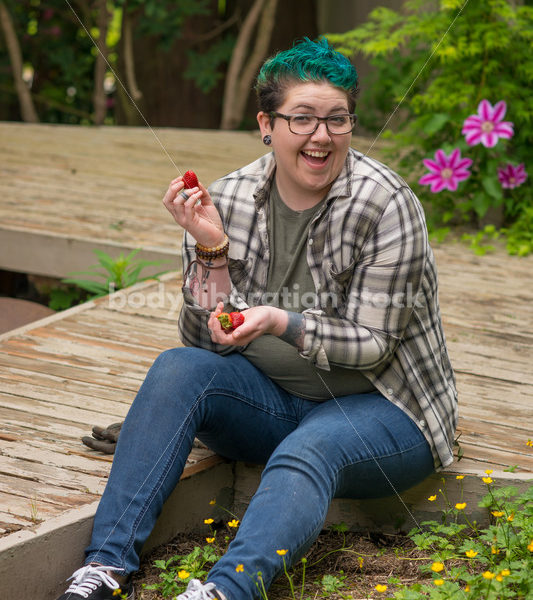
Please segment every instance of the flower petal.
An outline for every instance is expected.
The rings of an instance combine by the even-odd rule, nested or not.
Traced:
[[[478,108],[478,113],[483,121],[492,121],[493,109],[491,104],[488,100],[484,99],[479,103]]]
[[[442,179],[439,180],[441,181],[436,182],[431,186],[430,191],[433,193],[437,193],[444,189],[446,186],[446,181]]]
[[[465,129],[475,128],[479,128],[481,126],[482,120],[478,115],[472,115],[465,119],[465,120],[463,124],[463,133]]]
[[[471,174],[470,171],[460,169],[455,171],[454,170],[453,178],[457,180],[458,181],[462,181],[469,178]]]
[[[449,166],[448,157],[443,151],[442,149],[438,149],[435,154],[435,158],[437,163],[438,163],[441,168],[444,168]]]
[[[440,171],[442,167],[439,165],[434,161],[430,159],[423,159],[423,164],[431,171],[435,173],[440,173]]]
[[[498,140],[498,135],[496,135],[493,130],[492,132],[488,133],[483,133],[481,136],[481,142],[485,147],[489,148],[493,147],[497,144]]]
[[[455,169],[457,165],[457,164],[460,160],[460,150],[456,147],[451,153],[449,157],[449,167],[453,169]]]
[[[450,178],[444,181],[445,185],[445,187],[451,191],[456,191],[458,186],[458,183],[455,177]]]
[[[492,120],[496,122],[497,122],[501,121],[504,117],[506,112],[507,105],[506,107],[506,102],[503,100],[495,104],[493,111]]]
[[[493,132],[501,137],[506,139],[510,139],[514,135],[513,124],[512,122],[503,122],[496,124]]]
[[[419,184],[424,185],[428,185],[441,180],[442,179],[440,175],[436,174],[426,174],[419,179]]]
[[[466,157],[461,159],[458,163],[455,168],[458,169],[466,169],[472,165],[473,161],[472,159]]]
[[[469,133],[465,135],[465,140],[468,145],[473,146],[479,144],[482,138],[483,134],[483,133],[480,129],[473,132]]]

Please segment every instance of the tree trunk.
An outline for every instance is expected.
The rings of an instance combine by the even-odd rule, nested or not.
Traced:
[[[22,78],[22,71],[23,65],[21,49],[17,38],[14,25],[8,10],[3,1],[0,0],[0,20],[5,39],[10,61],[16,90],[19,102],[22,119],[26,122],[38,123],[39,119],[35,109],[29,88]]]
[[[238,127],[243,119],[251,86],[258,69],[267,52],[271,37],[278,0],[256,0],[245,20],[239,34],[231,59],[227,74],[223,102],[223,111],[220,129],[234,129]],[[247,61],[246,57],[249,53],[250,40],[260,18],[253,49]]]
[[[96,25],[99,32],[98,40],[95,40],[98,51],[95,59],[93,100],[94,112],[93,120],[96,125],[103,125],[107,111],[106,96],[104,86],[104,81],[106,72],[108,51],[106,41],[110,15],[107,9],[107,4],[106,0],[96,0],[97,20]]]

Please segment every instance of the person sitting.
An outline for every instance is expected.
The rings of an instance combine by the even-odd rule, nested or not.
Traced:
[[[182,176],[172,180],[162,202],[183,229],[184,303],[178,322],[183,347],[163,351],[150,368],[122,426],[108,483],[96,512],[91,541],[86,551],[86,565],[74,573],[72,584],[59,600],[111,600],[117,587],[133,599],[130,575],[139,569],[139,554],[167,499],[177,485],[195,437],[226,458],[265,465],[257,491],[253,495],[234,540],[203,582],[194,579],[178,600],[245,600],[259,596],[256,575],[259,571],[266,588],[287,566],[299,561],[319,534],[333,498],[375,498],[398,494],[451,463],[457,404],[455,381],[446,348],[437,295],[437,274],[421,204],[404,180],[391,169],[351,147],[358,76],[350,61],[331,47],[325,38],[313,41],[306,38],[266,60],[257,76],[258,122],[263,142],[273,151],[205,187],[202,183],[186,191]],[[217,317],[230,309],[242,312],[244,323],[230,332],[223,329]]]

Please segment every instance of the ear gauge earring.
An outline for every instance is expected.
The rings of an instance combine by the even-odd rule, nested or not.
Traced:
[[[272,140],[271,139],[271,135],[265,135],[262,140],[265,145],[270,145]]]

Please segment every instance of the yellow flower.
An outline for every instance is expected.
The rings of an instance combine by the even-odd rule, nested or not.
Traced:
[[[216,499],[214,499],[210,501],[209,504],[212,505],[216,505]]]
[[[487,485],[492,483],[493,481],[493,479],[489,477],[483,477],[482,480]]]
[[[490,571],[485,571],[483,574],[483,578],[490,580],[494,579],[495,578],[495,574]]]
[[[499,549],[494,546],[492,546],[491,549],[491,553],[495,555],[499,554],[500,553],[500,549]]]
[[[289,551],[286,549],[278,549],[280,550],[276,550],[277,554],[281,556],[283,556]]]
[[[433,495],[429,497],[428,496],[428,500],[431,502],[435,501],[437,497],[437,495]]]
[[[476,555],[477,557],[478,552],[471,549],[464,552],[468,558],[474,558]]]
[[[244,567],[243,564],[238,564],[235,570],[237,571],[235,572],[242,572],[244,571]]]
[[[512,522],[514,519],[514,513],[511,513],[511,514],[507,516],[507,520],[508,522]]]
[[[206,540],[207,543],[210,544],[214,543],[215,539],[215,537],[207,537]]]
[[[467,504],[468,503],[464,502],[462,503],[457,503],[455,504],[455,508],[458,510],[462,510],[466,508]]]
[[[434,562],[431,567],[431,570],[435,572],[441,572],[444,568],[444,564],[440,562]]]
[[[233,528],[237,528],[239,524],[239,520],[235,519],[234,519],[229,522],[228,521],[228,526]]]
[[[526,443],[527,446],[532,447],[533,447],[533,441],[532,439],[528,439]]]
[[[502,582],[503,580],[503,578],[501,574],[497,574],[499,575],[495,575],[497,576],[495,577],[497,581]]]
[[[485,470],[485,472],[487,475],[491,475],[493,472],[493,470],[492,469],[489,469]]]
[[[183,580],[188,578],[190,575],[191,574],[187,571],[183,569],[178,572],[178,577]]]
[[[437,586],[440,586],[444,584],[444,580],[442,579],[437,579],[432,582]]]
[[[208,519],[204,519],[204,524],[210,525],[211,524],[214,522],[214,519],[210,518]]]
[[[387,590],[387,586],[386,585],[378,584],[375,586],[375,590],[381,593],[385,592]]]
[[[358,563],[360,568],[362,569],[363,567],[364,561],[363,557],[359,556],[358,559]]]
[[[527,547],[527,549],[531,552],[533,552],[533,540],[531,540],[531,541]]]
[[[467,592],[471,591],[470,590],[470,586],[467,584],[465,587],[464,591]]]
[[[505,576],[509,576],[511,572],[510,571],[509,569],[503,569],[500,574],[505,577]]]
[[[122,592],[121,588],[118,588],[114,590],[112,595],[115,596],[120,596]]]
[[[464,479],[465,475],[457,475],[456,478],[457,480],[461,480]]]
[[[491,514],[495,517],[501,517],[505,514],[504,511],[492,511]]]

